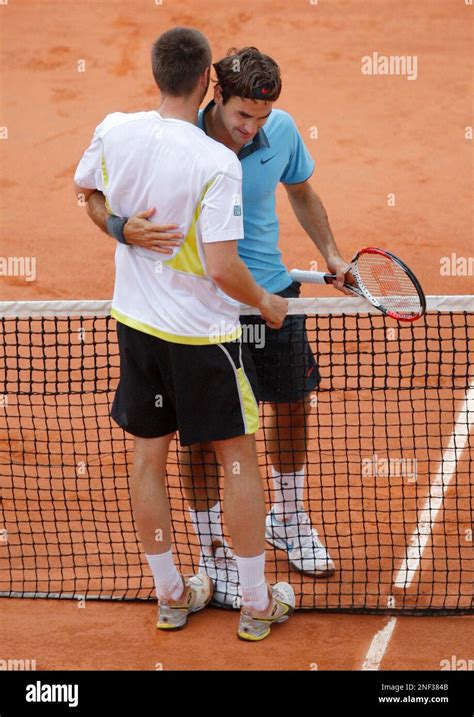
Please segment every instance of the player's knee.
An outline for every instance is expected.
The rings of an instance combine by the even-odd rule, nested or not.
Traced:
[[[147,465],[160,465],[167,460],[170,444],[176,433],[171,433],[164,436],[153,438],[146,438],[134,436],[134,463],[135,467],[143,467]]]
[[[219,461],[222,465],[225,472],[227,467],[231,465],[237,460],[242,462],[256,460],[256,453],[255,434],[243,434],[229,439],[213,442],[213,447]]]

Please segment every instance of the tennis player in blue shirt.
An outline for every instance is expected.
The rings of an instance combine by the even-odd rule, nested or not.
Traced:
[[[213,65],[217,76],[213,99],[199,114],[198,125],[207,134],[236,152],[242,164],[243,190],[244,239],[239,244],[239,253],[258,283],[270,292],[290,299],[299,296],[300,285],[292,280],[283,262],[279,245],[279,224],[276,212],[276,188],[282,182],[298,221],[326,261],[328,271],[337,275],[336,287],[341,289],[348,265],[337,249],[322,202],[310,184],[314,163],[292,118],[286,111],[272,108],[281,91],[281,78],[278,64],[253,46],[239,50],[231,50],[227,56]],[[260,388],[259,399],[269,404],[270,417],[265,430],[266,448],[272,465],[273,503],[266,520],[266,540],[287,553],[290,564],[298,571],[317,577],[327,578],[335,571],[335,566],[316,528],[312,525],[304,504],[306,473],[306,446],[308,419],[311,412],[311,394],[321,379],[304,328],[304,316],[288,316],[280,330],[265,329],[264,341],[260,341],[263,323],[243,316],[240,321],[247,326],[246,336],[256,365]],[[201,545],[200,569],[208,573],[215,585],[214,601],[239,608],[240,590],[234,556],[223,535],[218,480],[218,469],[211,446],[197,444],[187,453],[181,455],[182,477],[193,523]],[[151,223],[154,207],[147,211],[108,225],[116,239],[131,244],[168,252],[183,239],[174,226]],[[97,225],[106,230],[108,214],[101,193],[88,202],[88,212]]]

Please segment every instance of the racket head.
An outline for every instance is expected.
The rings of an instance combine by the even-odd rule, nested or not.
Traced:
[[[387,250],[374,247],[366,247],[358,252],[351,265],[351,269],[362,295],[386,315],[399,321],[412,322],[422,317],[426,311],[426,298],[417,278],[404,262]]]

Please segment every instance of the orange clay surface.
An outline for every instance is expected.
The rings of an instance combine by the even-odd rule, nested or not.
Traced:
[[[291,112],[317,164],[311,183],[323,199],[340,252],[348,259],[363,245],[386,246],[408,262],[429,294],[473,294],[473,278],[463,272],[463,259],[473,253],[470,184],[470,144],[464,129],[472,124],[470,48],[472,9],[459,0],[330,0],[310,2],[200,0],[174,1],[131,0],[94,2],[19,0],[1,8],[1,125],[9,131],[1,143],[0,210],[1,256],[36,257],[36,280],[28,283],[22,276],[0,276],[0,300],[108,298],[112,295],[114,240],[99,233],[77,205],[72,190],[73,171],[97,124],[109,112],[156,108],[158,100],[149,65],[149,45],[164,30],[179,24],[196,26],[209,36],[216,59],[233,46],[255,45],[280,62],[284,89],[278,106]],[[211,609],[193,617],[185,630],[173,636],[154,631],[155,605],[89,602],[82,610],[75,601],[0,599],[1,659],[34,659],[40,669],[315,669],[360,669],[374,635],[386,624],[388,617],[300,613],[260,645],[244,644],[235,639],[238,614]],[[443,658],[472,658],[468,617],[448,618],[399,618],[380,669],[438,669]],[[306,268],[321,257],[298,225],[281,187],[278,196],[282,250],[288,266]],[[415,55],[418,61],[416,82],[404,76],[363,76],[360,59],[375,52],[386,55]],[[457,273],[439,271],[444,257],[460,258]],[[330,296],[331,288],[317,291]]]

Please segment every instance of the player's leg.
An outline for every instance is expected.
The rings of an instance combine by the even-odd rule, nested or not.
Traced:
[[[180,442],[180,475],[193,522],[200,544],[199,572],[209,574],[215,585],[214,602],[236,608],[240,607],[241,602],[237,567],[234,556],[224,538],[222,526],[222,509],[219,497],[219,475],[221,471],[214,450],[214,441],[219,441],[253,432],[258,427],[258,407],[249,380],[245,374],[242,357],[242,345],[238,341],[222,344],[213,344],[198,346],[176,344],[171,347],[174,383],[177,399]]]
[[[305,316],[289,315],[279,330],[265,329],[264,340],[259,344],[249,343],[258,376],[261,400],[270,404],[270,411],[265,407],[266,415],[270,414],[265,433],[266,447],[272,464],[273,492],[273,504],[266,522],[266,535],[268,542],[287,552],[291,565],[297,570],[319,577],[326,577],[334,573],[334,565],[304,506],[304,494],[307,478],[307,449],[309,416],[314,409],[311,400],[319,385],[320,375],[305,331]],[[279,295],[295,299],[299,293],[299,282],[294,282]]]
[[[290,517],[296,510],[298,504],[304,501],[305,469],[307,458],[307,443],[309,420],[312,409],[312,397],[308,395],[301,400],[288,403],[269,403],[269,414],[265,428],[265,445],[273,471],[273,476],[279,476],[290,475],[295,477],[287,487],[276,481],[274,482],[276,511],[284,518],[286,512]]]
[[[294,593],[290,585],[281,582],[270,588],[265,576],[265,498],[256,450],[254,435],[244,435],[225,441],[220,441],[213,443],[224,471],[224,509],[227,523],[234,547],[242,592],[242,609],[238,632],[239,638],[252,641],[264,639],[269,633],[271,624],[284,622],[290,617],[294,609]]]
[[[273,587],[271,593],[265,579],[265,512],[263,488],[257,459],[254,435],[258,429],[258,405],[255,398],[256,378],[253,363],[245,346],[240,341],[196,347],[179,345],[173,346],[175,373],[175,386],[178,393],[177,405],[181,407],[178,416],[181,444],[188,445],[212,441],[224,473],[224,495],[228,512],[225,517],[235,547],[243,554],[236,554],[242,591],[243,608],[241,618],[247,621],[242,628],[244,639],[260,640],[268,635],[270,623],[286,621],[294,608],[294,592],[288,584]]]
[[[188,615],[201,609],[211,600],[212,592],[208,579],[199,575],[184,579],[178,570],[172,553],[171,542],[171,520],[169,500],[166,488],[166,464],[170,441],[174,433],[160,438],[148,439],[135,437],[133,470],[130,479],[130,490],[135,523],[154,579],[159,608],[157,627],[163,630],[175,630],[185,626]]]
[[[235,557],[223,534],[223,523],[221,503],[219,493],[219,482],[222,471],[211,443],[197,443],[190,446],[181,446],[179,453],[180,476],[184,494],[189,507],[189,513],[200,545],[199,572],[209,575],[214,584],[213,604],[239,608],[241,603],[241,594]]]
[[[272,468],[272,472],[274,491],[274,501],[273,505],[275,514],[279,520],[290,521],[298,509],[304,502],[305,472],[307,458],[307,443],[309,419],[312,410],[311,396],[307,395],[302,400],[285,403],[273,402],[269,403],[268,419],[265,427],[265,445]]]
[[[180,478],[189,507],[195,512],[205,512],[210,511],[219,499],[219,467],[212,444],[208,442],[194,444],[190,446],[180,446],[179,450]]]
[[[120,324],[117,328],[120,356],[120,379],[111,413],[115,421],[126,431],[134,436],[134,456],[133,467],[130,477],[130,492],[135,523],[155,582],[156,593],[159,603],[158,626],[167,629],[177,629],[186,623],[188,614],[204,607],[212,598],[212,585],[209,579],[197,575],[184,581],[175,563],[171,547],[170,507],[166,487],[166,464],[170,442],[177,428],[177,421],[172,391],[169,390],[169,353],[166,344],[162,340]]]
[[[312,400],[316,392],[320,377],[306,333],[304,316],[294,315],[287,318],[282,328],[271,335],[261,371],[264,396],[270,403],[271,414],[266,439],[266,446],[272,465],[273,491],[273,504],[266,521],[266,535],[268,542],[287,553],[291,565],[299,571],[318,577],[328,577],[333,574],[335,566],[317,531],[313,526],[309,514],[305,508],[304,497],[307,478],[307,447],[309,436],[309,417],[314,409]]]
[[[179,453],[180,477],[184,495],[189,507],[189,512],[201,549],[201,557],[212,558],[215,548],[224,545],[224,538],[222,530],[222,521],[219,491],[219,482],[220,468],[215,455],[214,449],[211,443],[197,443],[189,446],[180,446]]]
[[[130,492],[135,524],[155,581],[157,599],[176,600],[182,596],[184,589],[183,581],[173,559],[171,548],[171,524],[170,507],[166,487],[166,465],[170,442],[174,434],[170,434],[157,438],[134,437],[134,450],[133,465],[129,480]]]
[[[224,510],[229,531],[232,537],[235,553],[244,558],[263,554],[265,549],[264,525],[265,521],[265,500],[261,476],[258,464],[254,434],[240,436],[224,441],[215,441],[214,445],[224,472]]]

